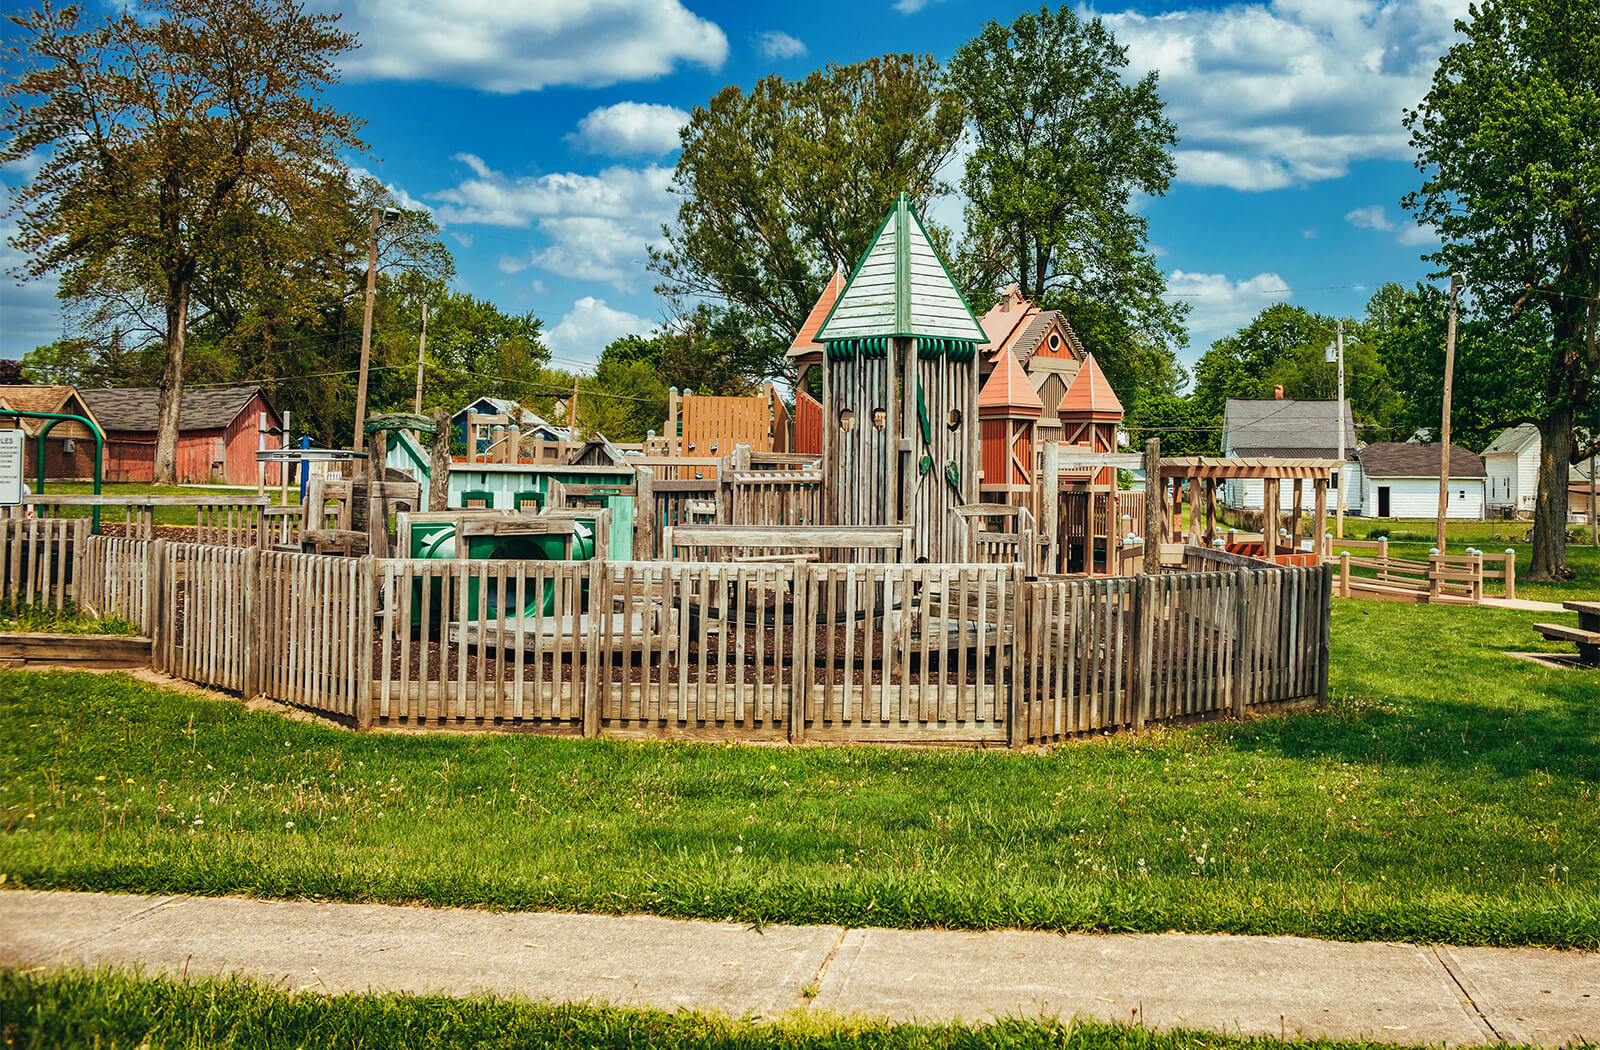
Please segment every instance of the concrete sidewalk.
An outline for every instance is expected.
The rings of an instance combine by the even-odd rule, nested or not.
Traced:
[[[0,891],[0,967],[133,966],[172,973],[248,975],[292,990],[493,993],[553,1001],[595,1001],[627,1006],[704,1010],[771,1018],[799,1010],[895,1019],[984,1021],[1002,1015],[1073,1015],[1247,1034],[1357,1037],[1401,1043],[1561,1043],[1600,1036],[1600,955],[1527,949],[1445,948],[1401,944],[1325,942],[1298,938],[1175,935],[1060,935],[1022,931],[962,932],[745,925],[665,919],[201,898]]]

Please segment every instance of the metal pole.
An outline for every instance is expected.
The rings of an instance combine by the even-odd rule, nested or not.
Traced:
[[[369,246],[369,264],[367,276],[357,400],[355,409],[354,430],[352,445],[353,451],[360,452],[364,449],[364,436],[363,427],[367,398],[372,323],[374,306],[377,253],[376,237],[382,209],[374,207],[371,211]]]
[[[1453,273],[1451,277],[1443,394],[1438,515],[1436,526],[1436,546],[1442,555],[1446,550],[1446,523],[1450,473],[1451,409],[1459,291],[1461,283],[1461,274]]]
[[[414,401],[414,414],[420,415],[423,387],[424,360],[428,311],[428,304],[424,302],[421,309],[421,325],[417,363],[416,381]]]
[[[1348,482],[1345,413],[1344,320],[1337,321],[1336,335],[1338,378],[1338,456],[1339,463],[1335,537],[1342,539],[1346,504],[1346,490]],[[1322,529],[1324,525],[1319,519],[1318,528]],[[1318,536],[1319,545],[1322,539]]]

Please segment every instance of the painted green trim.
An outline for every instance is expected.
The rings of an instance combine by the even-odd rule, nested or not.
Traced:
[[[910,328],[911,298],[911,276],[910,272],[908,215],[910,211],[909,200],[904,192],[895,199],[894,211],[896,224],[895,243],[895,328],[903,332]]]

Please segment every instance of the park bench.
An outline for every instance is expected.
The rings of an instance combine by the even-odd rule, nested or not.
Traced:
[[[1548,640],[1574,642],[1578,649],[1578,663],[1585,667],[1600,667],[1600,602],[1568,601],[1563,603],[1564,608],[1577,612],[1579,616],[1579,624],[1576,628],[1558,624],[1538,623],[1533,626],[1535,630]]]

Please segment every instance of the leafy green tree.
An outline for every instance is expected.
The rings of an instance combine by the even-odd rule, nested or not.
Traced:
[[[1576,424],[1594,426],[1600,394],[1600,96],[1600,0],[1481,0],[1455,28],[1463,38],[1442,57],[1427,96],[1404,118],[1424,181],[1404,202],[1417,218],[1438,228],[1443,245],[1428,257],[1444,274],[1461,272],[1480,316],[1509,332],[1528,313],[1542,315],[1550,337],[1541,344],[1514,338],[1486,340],[1457,358],[1464,370],[1479,368],[1468,356],[1482,352],[1492,357],[1505,392],[1499,423],[1534,423],[1541,435],[1531,577],[1572,578],[1565,556],[1569,464],[1590,454],[1575,441]]]
[[[1303,374],[1304,364],[1314,357],[1320,364],[1325,346],[1334,340],[1335,320],[1289,304],[1279,303],[1267,307],[1235,334],[1216,340],[1197,363],[1195,371],[1197,405],[1208,418],[1221,420],[1228,397],[1252,398],[1271,397],[1275,386],[1289,374]],[[1286,383],[1285,396],[1335,396],[1325,388],[1314,394],[1309,389],[1289,390]]]
[[[986,288],[1014,282],[1026,298],[1041,301],[1055,292],[1085,313],[1108,314],[1138,339],[1124,338],[1122,346],[1167,352],[1187,342],[1182,321],[1187,307],[1164,300],[1165,277],[1147,248],[1147,220],[1132,208],[1133,194],[1163,195],[1175,171],[1176,129],[1165,116],[1154,72],[1130,84],[1123,76],[1128,54],[1100,18],[1081,19],[1069,5],[1020,14],[1008,25],[992,20],[949,61],[950,79],[966,106],[974,147],[961,186],[968,200],[962,262],[968,284]]]
[[[851,268],[866,248],[896,196],[905,191],[919,208],[952,189],[939,174],[952,157],[962,129],[963,111],[936,61],[926,56],[886,55],[847,65],[830,65],[796,82],[769,75],[748,92],[729,85],[693,112],[684,132],[672,190],[682,200],[674,223],[665,228],[666,246],[651,251],[651,267],[661,278],[657,291],[675,302],[710,301],[741,310],[747,327],[765,330],[768,350],[788,345],[836,267]],[[781,351],[751,365],[752,379],[783,375]]]
[[[178,412],[184,379],[185,338],[197,281],[236,255],[241,229],[263,230],[253,217],[273,214],[286,237],[311,227],[296,220],[307,211],[323,211],[340,151],[361,147],[356,120],[318,103],[319,92],[337,79],[336,62],[356,41],[336,27],[337,15],[308,14],[294,0],[148,0],[102,24],[83,25],[79,9],[48,7],[13,19],[15,48],[8,53],[2,162],[44,153],[37,175],[16,193],[19,233],[12,244],[30,258],[20,270],[31,277],[59,271],[70,294],[141,293],[158,304],[164,353],[154,480],[170,484],[175,478]]]

